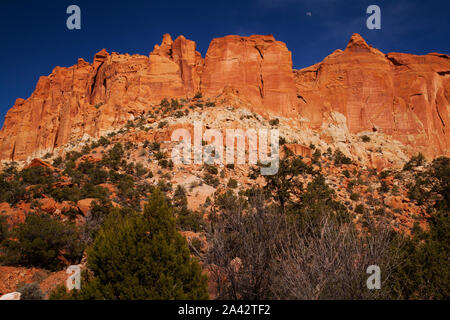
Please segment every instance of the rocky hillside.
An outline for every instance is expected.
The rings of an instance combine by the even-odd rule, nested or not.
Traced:
[[[213,268],[217,262],[208,260],[217,244],[210,238],[216,212],[232,213],[237,207],[231,200],[251,203],[252,193],[258,190],[265,191],[264,209],[279,208],[280,195],[287,197],[287,211],[317,213],[313,208],[319,208],[345,218],[345,224],[351,222],[360,231],[366,232],[374,222],[382,225],[385,230],[394,230],[401,234],[413,234],[418,227],[426,230],[435,212],[433,205],[442,199],[439,184],[448,185],[448,158],[435,159],[431,165],[420,156],[415,156],[400,168],[384,168],[384,163],[406,150],[400,143],[392,144],[387,137],[376,132],[359,135],[330,124],[321,130],[331,135],[344,137],[349,143],[327,143],[311,130],[304,130],[287,117],[275,117],[269,120],[249,109],[249,104],[241,99],[234,89],[229,88],[215,99],[205,98],[196,93],[195,98],[163,100],[151,106],[142,114],[97,139],[87,137],[73,140],[56,150],[20,168],[15,161],[6,163],[0,176],[0,274],[0,295],[13,291],[35,293],[40,299],[53,296],[66,279],[65,267],[76,263],[86,270],[89,257],[86,250],[91,246],[106,218],[116,209],[127,215],[144,211],[144,206],[155,189],[162,190],[174,209],[177,228],[186,239],[193,256],[197,256],[209,278],[209,294],[211,298],[220,297]],[[179,128],[191,129],[193,121],[202,121],[205,128],[279,128],[282,153],[279,171],[274,177],[255,175],[255,167],[248,164],[214,166],[205,164],[177,164],[172,161],[171,154],[175,143],[170,138],[173,131]],[[340,150],[340,146],[348,146],[361,151],[362,161],[348,157]],[[226,264],[236,263],[236,255],[225,259]],[[378,166],[364,163],[375,159]],[[258,241],[245,244],[259,247]],[[333,112],[337,121],[343,116]],[[308,147],[298,143],[309,141]]]
[[[291,53],[284,43],[275,40],[273,36],[228,36],[213,40],[204,59],[196,49],[196,43],[180,35],[174,42],[169,35],[164,35],[161,45],[156,45],[149,56],[108,53],[105,49],[96,54],[91,64],[80,58],[76,65],[68,68],[56,67],[50,75],[41,77],[33,94],[26,100],[20,98],[8,112],[0,136],[0,160],[25,162],[48,153],[63,154],[69,142],[86,141],[98,138],[124,126],[128,121],[140,118],[165,98],[189,100],[200,92],[205,100],[222,101],[225,105],[248,110],[267,120],[278,118],[296,143],[305,146],[312,144],[339,148],[344,154],[363,163],[378,166],[399,166],[412,155],[421,152],[428,158],[449,154],[449,136],[450,57],[445,54],[432,53],[422,56],[398,53],[385,54],[367,44],[359,35],[354,34],[344,51],[337,50],[316,65],[300,70],[293,70]],[[363,136],[371,137],[372,144],[355,143]]]

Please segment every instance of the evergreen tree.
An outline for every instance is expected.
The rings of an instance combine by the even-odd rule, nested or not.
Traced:
[[[428,223],[429,230],[423,231],[416,227],[413,237],[404,239],[403,262],[397,269],[389,284],[393,289],[393,298],[410,299],[450,299],[450,222],[449,218],[450,206],[450,157],[441,157],[434,160],[429,169],[423,173],[418,174],[414,188],[419,191],[421,201],[427,204],[427,211],[431,213]],[[410,161],[414,166],[423,164],[423,156],[419,155]]]
[[[53,270],[58,270],[65,265],[65,261],[75,263],[81,259],[82,251],[83,247],[79,240],[79,235],[75,225],[69,222],[63,222],[59,219],[47,214],[42,214],[30,213],[26,218],[24,222],[17,227],[11,234],[11,239],[4,240],[2,244],[2,248],[3,253],[0,258],[3,263],[9,265],[16,265],[29,267],[33,266]]]
[[[5,216],[1,216],[0,214],[0,244],[5,240],[8,238],[8,228],[6,218]]]
[[[207,299],[207,279],[202,273],[198,262],[191,257],[186,241],[177,231],[173,210],[160,190],[155,189],[145,207],[143,216],[136,213],[124,215],[116,209],[112,209],[111,213],[105,221],[88,253],[88,267],[93,275],[87,277],[87,283],[82,283],[82,290],[76,295],[83,299]]]

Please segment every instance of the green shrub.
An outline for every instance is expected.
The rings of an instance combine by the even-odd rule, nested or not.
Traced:
[[[350,196],[350,199],[354,201],[358,201],[360,197],[360,195],[358,193],[352,192]]]
[[[198,212],[193,212],[190,210],[185,206],[183,206],[179,211],[177,215],[177,224],[180,229],[184,231],[186,231],[201,232],[205,230],[205,224],[201,214],[197,213]]]
[[[105,188],[97,185],[94,185],[90,183],[86,183],[81,189],[81,197],[82,199],[87,198],[91,198],[104,199],[108,198],[109,194],[109,190]]]
[[[78,210],[72,207],[68,208],[70,209],[62,210],[61,214],[62,213],[65,216],[69,218],[71,220],[73,220],[78,216],[79,212]]]
[[[163,168],[167,168],[169,165],[169,161],[167,159],[163,159],[158,161],[158,165]]]
[[[229,180],[227,186],[230,188],[234,189],[237,188],[238,184],[237,180],[236,180],[232,178],[230,179]]]
[[[38,166],[36,167],[32,167],[24,169],[19,173],[19,176],[26,185],[48,184],[52,184],[55,180],[50,169]]]
[[[192,248],[191,252],[195,254],[196,253],[200,253],[202,250],[202,241],[197,237],[193,237],[190,242],[190,247]]]
[[[173,203],[175,207],[179,208],[186,207],[187,205],[187,201],[186,190],[183,186],[179,185],[177,185],[177,187],[174,193],[173,199]]]
[[[60,188],[53,188],[50,192],[51,197],[55,199],[55,200],[59,202],[66,201],[71,201],[76,202],[80,200],[81,198],[81,191],[77,186],[67,187],[69,186],[64,186]]]
[[[159,190],[155,190],[152,194],[149,201],[145,207],[143,215],[135,214],[123,215],[116,210],[112,210],[110,215],[104,224],[88,253],[88,267],[92,274],[82,286],[77,298],[82,299],[131,300],[136,299],[143,300],[166,299],[204,299],[208,298],[206,277],[202,273],[198,262],[191,257],[186,241],[177,231],[173,211],[163,195]]]
[[[170,105],[170,104],[167,98],[165,98],[161,101],[160,106],[164,108],[168,108]]]
[[[335,165],[347,164],[351,164],[352,162],[350,158],[346,156],[338,149],[336,150],[335,151],[333,155]]]
[[[118,170],[120,164],[123,159],[124,155],[124,151],[123,147],[121,143],[117,143],[109,150],[107,154],[104,158],[101,163],[106,166],[113,169]]]
[[[81,238],[83,243],[86,247],[92,244],[95,238],[105,219],[106,219],[113,207],[110,200],[102,200],[98,201],[96,200],[91,203],[90,208],[90,214],[86,218],[86,222],[83,226],[81,232]]]
[[[160,151],[158,151],[158,152],[154,154],[155,159],[158,160],[166,159],[166,157],[165,153],[164,153]]]
[[[204,167],[207,172],[212,175],[217,175],[218,173],[218,168],[212,165],[206,165],[205,163]]]
[[[12,181],[4,174],[0,174],[0,202],[7,202],[11,205],[15,205],[26,197],[28,193],[26,190],[25,185],[21,182],[15,176]]]
[[[26,216],[26,220],[13,231],[12,236],[14,240],[7,240],[3,242],[3,248],[4,254],[1,258],[5,264],[26,266],[27,267],[38,267],[51,270],[57,270],[65,265],[61,258],[72,263],[79,261],[82,253],[82,247],[79,240],[77,231],[74,225],[68,222],[63,222],[46,214],[39,214],[31,213]]]
[[[279,119],[277,118],[275,119],[273,119],[269,121],[269,124],[272,126],[277,126],[279,123]]]
[[[402,248],[401,255],[402,263],[398,265],[395,271],[390,277],[386,286],[393,288],[393,292],[392,299],[448,300],[450,296],[450,261],[448,257],[450,250],[450,220],[447,211],[440,210],[431,216],[428,222],[429,228],[428,232],[416,227],[412,238],[401,238]]]
[[[62,164],[63,160],[61,156],[59,156],[53,160],[53,166],[58,167]]]
[[[358,204],[355,208],[355,212],[361,214],[363,214],[365,210],[364,205],[362,204]]]
[[[160,179],[157,185],[160,190],[164,192],[168,192],[172,190],[172,185],[168,182],[163,179]]]
[[[149,147],[150,151],[160,151],[160,143],[158,142],[154,142],[152,143],[151,143]]]
[[[137,163],[136,166],[136,176],[139,177],[143,176],[147,171],[148,170],[144,167],[142,163]]]
[[[194,99],[201,99],[202,97],[202,93],[201,92],[197,92],[194,97]]]
[[[410,160],[404,165],[403,169],[404,171],[408,171],[416,167],[424,165],[425,161],[425,158],[422,153],[420,153],[415,156],[412,156]]]
[[[382,180],[384,181],[381,181],[381,185],[379,189],[380,193],[385,193],[389,192],[390,189],[389,186],[386,181]]]
[[[105,147],[109,145],[110,143],[110,141],[106,138],[102,136],[98,141],[98,144],[101,146]]]
[[[134,148],[134,143],[130,141],[127,141],[125,144],[124,148],[126,149],[124,150],[129,150],[133,148]]]
[[[72,292],[69,292],[66,288],[65,284],[61,284],[52,290],[49,294],[48,300],[73,300],[74,298],[73,290]]]
[[[7,220],[5,216],[0,215],[0,244],[9,237],[9,233],[8,229]]]
[[[348,170],[344,170],[343,173],[343,174],[346,178],[350,178],[350,172]]]
[[[312,155],[312,163],[316,164],[320,164],[319,159],[320,161],[321,155],[322,155],[320,150],[318,149],[316,149]]]
[[[75,151],[71,151],[66,154],[65,159],[67,161],[72,161],[74,162],[82,156],[83,155],[79,152]]]
[[[386,179],[388,176],[389,178],[390,172],[389,170],[383,170],[385,171],[381,171],[379,175],[380,179]]]
[[[91,150],[91,146],[90,146],[86,144],[86,145],[83,146],[81,152],[83,155],[88,154],[89,154]]]
[[[217,187],[220,183],[219,179],[208,172],[206,172],[203,177],[203,179],[205,182],[205,183],[214,187]]]
[[[168,125],[168,121],[164,120],[164,121],[159,122],[158,127],[160,129],[166,127]]]
[[[24,284],[24,285],[17,289],[17,291],[21,293],[21,300],[43,300],[45,296],[43,292],[42,292],[38,283],[34,282],[29,284]]]
[[[178,99],[171,99],[171,108],[175,110],[182,107],[183,106],[179,103]]]
[[[174,115],[176,118],[180,118],[184,116],[185,115],[184,112],[180,111],[177,111],[177,113],[176,111]]]

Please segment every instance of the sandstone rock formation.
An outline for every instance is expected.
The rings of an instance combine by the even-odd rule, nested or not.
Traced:
[[[68,68],[56,67],[49,76],[41,77],[32,96],[28,100],[17,99],[15,106],[6,114],[4,126],[0,134],[0,160],[26,160],[32,155],[41,156],[66,143],[74,138],[81,138],[85,135],[97,136],[123,124],[143,112],[151,103],[155,103],[166,97],[178,98],[193,95],[198,89],[200,80],[196,70],[197,65],[202,65],[201,54],[195,51],[195,43],[181,36],[174,41],[166,34],[160,47],[156,45],[153,52],[148,56],[108,53],[105,49],[96,54],[92,65],[80,58],[76,65]]]
[[[405,144],[411,144],[430,157],[449,153],[449,138],[448,128],[450,107],[449,103],[450,69],[450,59],[449,55],[430,54],[423,56],[396,53],[384,54],[368,45],[359,35],[355,34],[344,51],[338,50],[316,65],[295,72],[298,95],[302,97],[301,115],[312,129],[319,129],[329,114],[334,111],[345,115],[349,132],[376,131],[389,135]]]
[[[239,96],[251,103],[255,111],[261,114],[266,114],[270,112],[288,117],[295,116],[297,111],[297,101],[295,84],[293,78],[291,52],[287,48],[285,44],[275,40],[272,35],[266,36],[252,36],[248,37],[230,36],[214,39],[211,43],[206,55],[204,70],[202,74],[202,91],[208,96],[218,96],[226,86],[230,85],[238,91]]]
[[[302,128],[322,131],[323,125],[333,122],[336,114],[344,115],[349,133],[376,132],[385,134],[424,153],[429,157],[449,153],[449,139],[450,55],[432,53],[424,56],[396,53],[384,54],[368,45],[359,35],[355,34],[344,51],[338,49],[320,63],[298,71],[292,69],[291,54],[284,43],[275,40],[273,36],[229,36],[212,40],[204,60],[196,49],[196,44],[182,36],[173,41],[170,35],[164,35],[161,45],[156,45],[149,56],[108,53],[105,49],[96,54],[92,63],[79,59],[77,64],[68,68],[56,67],[51,74],[40,78],[33,94],[26,100],[20,98],[8,112],[0,136],[0,160],[28,161],[35,157],[40,157],[74,140],[96,137],[122,126],[165,98],[191,98],[200,90],[206,98],[224,97],[224,102],[235,96],[253,111],[267,117],[280,116],[301,124]],[[327,137],[329,132],[321,135]]]

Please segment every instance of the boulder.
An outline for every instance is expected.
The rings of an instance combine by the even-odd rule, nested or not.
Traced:
[[[99,199],[91,198],[87,198],[85,199],[80,200],[77,202],[77,206],[80,211],[85,217],[89,214],[90,214],[90,209],[92,202],[97,200]]]
[[[21,296],[21,293],[17,292],[14,292],[10,293],[0,296],[0,300],[20,300]]]

